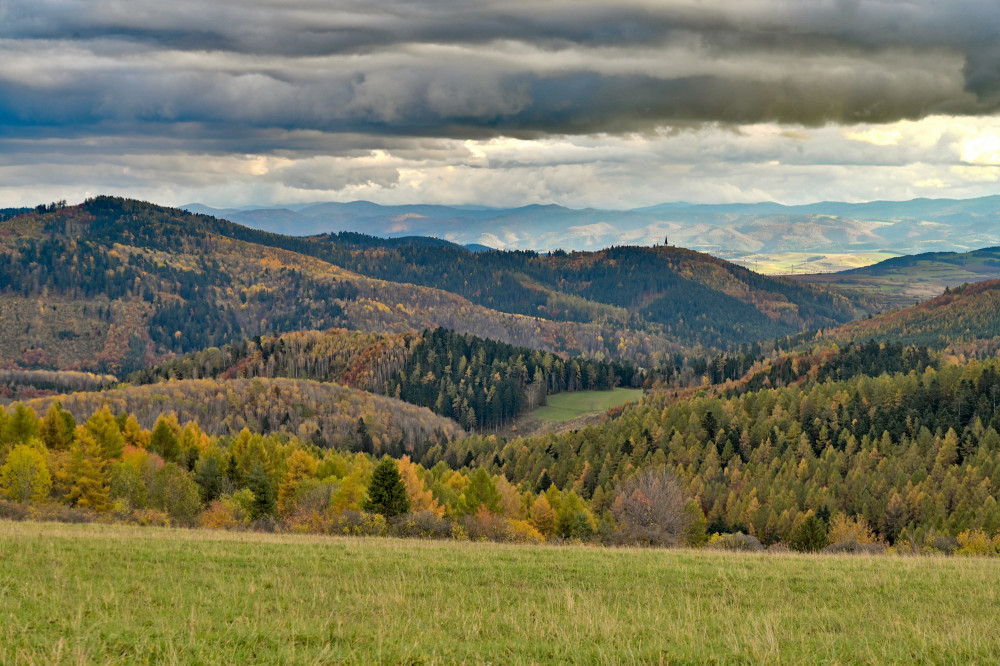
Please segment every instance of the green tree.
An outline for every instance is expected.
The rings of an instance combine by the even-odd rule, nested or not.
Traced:
[[[39,427],[39,434],[48,449],[52,451],[64,451],[69,449],[72,443],[75,426],[75,420],[69,412],[62,409],[59,401],[54,401],[49,408]]]
[[[45,461],[45,456],[37,449],[31,446],[22,444],[15,447],[8,456],[6,461],[0,469],[0,489],[7,498],[20,502],[40,501],[46,498],[53,483]]]
[[[254,498],[250,518],[254,520],[267,516],[273,516],[277,510],[275,494],[271,477],[262,464],[257,463],[248,478],[247,486],[253,494]]]
[[[162,415],[158,418],[151,433],[150,450],[158,454],[165,460],[169,462],[176,462],[180,455],[181,451],[177,433],[176,418],[171,413],[170,417]]]
[[[9,419],[4,424],[0,437],[0,444],[14,444],[25,443],[38,436],[38,419],[33,409],[18,401]]]
[[[500,512],[501,496],[488,472],[480,467],[472,476],[468,487],[465,491],[465,507],[468,513],[476,513],[480,506],[485,506],[492,513],[496,514]]]
[[[137,468],[133,465],[126,462],[113,462],[109,470],[110,496],[114,500],[122,502],[130,511],[139,508],[143,508],[147,505],[148,491],[145,481]]]
[[[106,405],[102,410],[94,412],[89,419],[85,422],[84,427],[93,435],[101,449],[103,457],[107,460],[113,460],[121,457],[124,450],[124,439],[117,422],[109,409]]]
[[[173,520],[182,525],[193,525],[201,507],[199,487],[187,472],[175,463],[166,463],[154,472],[149,494],[152,505],[167,512]]]
[[[367,511],[381,514],[388,518],[407,513],[410,508],[410,502],[407,495],[405,485],[400,475],[396,461],[386,456],[378,463],[373,472],[368,488],[368,496],[363,503],[363,508]]]
[[[791,543],[791,547],[796,550],[804,552],[815,552],[820,550],[825,547],[828,543],[827,527],[826,523],[814,514],[810,514],[802,524]]]

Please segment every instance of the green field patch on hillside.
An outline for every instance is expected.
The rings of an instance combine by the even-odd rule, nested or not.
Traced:
[[[618,388],[608,391],[583,391],[563,393],[547,396],[547,405],[532,411],[530,415],[543,421],[558,422],[568,421],[579,417],[603,413],[609,409],[639,400],[644,393],[641,389]]]
[[[150,663],[261,664],[640,663],[993,663],[1000,650],[995,611],[1000,601],[1000,560],[743,554],[697,551],[512,546],[493,544],[233,533],[101,525],[70,525],[0,522],[0,664]]]

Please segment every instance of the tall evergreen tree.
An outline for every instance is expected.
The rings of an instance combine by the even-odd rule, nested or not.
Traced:
[[[362,507],[367,511],[381,514],[388,518],[407,513],[410,508],[410,502],[406,492],[406,488],[398,469],[396,461],[388,457],[384,457],[374,469],[368,489],[368,496]]]

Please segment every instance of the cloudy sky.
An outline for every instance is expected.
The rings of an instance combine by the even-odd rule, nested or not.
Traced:
[[[692,0],[588,2],[577,0],[0,0],[0,207],[115,193],[175,205],[196,201],[218,206],[366,199],[380,202],[512,205],[539,203],[624,208],[677,200],[702,202],[903,199],[921,196],[958,198],[998,193],[1000,164],[1000,3],[962,0]]]

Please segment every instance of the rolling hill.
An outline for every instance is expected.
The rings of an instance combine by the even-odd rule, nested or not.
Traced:
[[[721,347],[843,323],[859,312],[856,302],[814,287],[762,276],[712,257],[677,248],[613,248],[597,253],[473,253],[454,245],[431,242],[390,242],[358,234],[296,238],[263,232],[218,219],[131,200],[97,197],[77,206],[48,205],[0,223],[0,366],[125,373],[180,354],[275,332],[336,327],[391,333],[442,327],[522,346],[596,358],[626,358],[648,366],[671,353],[702,347]]]
[[[857,342],[870,339],[920,345],[935,348],[977,349],[996,348],[1000,342],[1000,280],[989,280],[946,290],[944,294],[915,306],[856,321],[823,333],[823,337],[837,341]]]
[[[881,302],[886,307],[904,307],[940,295],[945,289],[982,281],[1000,279],[1000,247],[990,247],[964,253],[940,252],[898,257],[886,260],[873,265],[832,274],[796,276],[799,281],[840,289],[847,293],[861,294],[875,302]]]
[[[431,446],[457,437],[464,432],[454,421],[436,415],[427,409],[397,400],[334,384],[303,380],[258,378],[217,381],[209,379],[179,380],[144,386],[125,387],[99,392],[83,392],[35,399],[24,403],[43,415],[56,400],[80,422],[107,405],[114,414],[132,413],[143,428],[151,429],[161,415],[175,413],[180,424],[194,420],[209,435],[235,435],[245,428],[260,434],[283,433],[320,446],[398,455],[406,453],[421,455]],[[359,428],[359,418],[364,421],[364,431],[372,439],[366,440]]]

